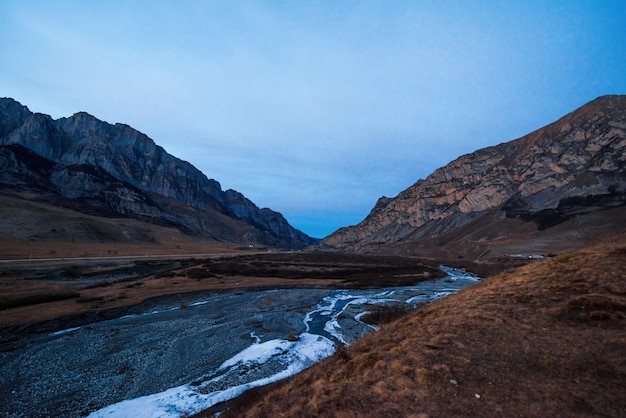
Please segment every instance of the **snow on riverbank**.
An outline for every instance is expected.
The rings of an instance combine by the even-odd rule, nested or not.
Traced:
[[[334,353],[336,348],[333,342],[322,336],[305,333],[296,341],[272,340],[261,343],[257,342],[226,361],[205,381],[197,381],[167,390],[163,392],[121,402],[92,413],[89,417],[115,417],[130,416],[134,418],[149,417],[179,417],[185,414],[192,414],[238,396],[249,389],[278,381],[294,375]],[[224,386],[223,382],[233,375],[240,375],[260,367],[271,361],[278,363],[282,369],[268,376],[220,390],[210,391],[211,386]]]
[[[251,388],[262,386],[294,375],[334,353],[338,345],[348,345],[366,333],[377,328],[360,320],[368,306],[377,304],[400,303],[415,305],[428,302],[452,294],[480,279],[464,271],[442,266],[448,277],[434,282],[422,282],[415,286],[372,290],[338,290],[329,292],[316,307],[305,314],[303,320],[306,330],[296,338],[262,340],[253,329],[249,334],[254,343],[225,361],[216,369],[190,383],[150,395],[123,401],[94,412],[89,417],[179,417],[186,414],[193,414],[217,404],[234,398]]]

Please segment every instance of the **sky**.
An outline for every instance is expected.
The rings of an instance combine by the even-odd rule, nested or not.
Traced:
[[[517,138],[554,121],[601,94],[626,94],[626,6],[622,0],[569,1],[246,1],[80,0],[70,1],[0,0],[0,97],[12,97],[33,111],[51,115],[55,119],[83,111],[110,123],[125,123],[144,133],[171,154],[189,162],[225,188],[238,190],[260,207],[267,207],[282,213],[293,226],[319,239],[342,227],[363,221],[380,196],[392,197],[463,154]]]

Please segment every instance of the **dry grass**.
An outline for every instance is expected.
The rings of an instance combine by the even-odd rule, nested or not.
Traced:
[[[148,259],[47,261],[38,263],[23,263],[3,264],[6,268],[0,271],[0,329],[10,327],[71,318],[72,326],[77,326],[76,322],[93,320],[93,313],[124,314],[120,309],[133,307],[151,298],[176,296],[177,302],[187,298],[198,298],[198,293],[230,289],[303,286],[362,287],[374,287],[410,284],[444,275],[433,262],[429,264],[413,258],[389,257],[344,254],[295,252],[251,254],[214,255],[210,257],[175,259]]]
[[[280,385],[268,394],[252,396],[235,403],[221,416],[280,417],[394,417],[398,416],[429,417],[469,416],[476,417],[512,416],[527,417],[561,416],[566,417],[612,416],[621,418],[626,410],[626,280],[623,270],[626,259],[626,234],[609,242],[502,273],[456,295],[433,303],[382,327],[381,331],[367,336],[347,349]]]
[[[19,279],[15,280],[0,279],[0,328],[17,327],[27,324],[35,324],[53,320],[69,319],[80,322],[83,316],[87,322],[98,319],[88,315],[96,313],[102,316],[107,311],[118,311],[117,315],[125,315],[121,308],[130,308],[152,298],[174,296],[178,299],[197,298],[200,292],[213,292],[221,290],[272,287],[307,286],[332,286],[338,284],[338,280],[311,279],[293,280],[279,278],[239,276],[199,278],[195,270],[188,277],[184,271],[179,274],[166,274],[162,277],[144,277],[114,282],[102,282],[80,289],[80,282],[53,284]]]
[[[394,304],[392,305],[374,305],[367,307],[368,313],[363,316],[361,320],[369,324],[378,325],[389,323],[394,321],[408,314],[414,309],[404,304]]]

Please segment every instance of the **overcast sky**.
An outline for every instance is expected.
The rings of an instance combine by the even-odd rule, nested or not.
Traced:
[[[370,211],[379,196],[393,196],[459,156],[484,147],[518,138],[555,120],[602,94],[626,94],[626,4],[622,1],[339,1],[61,1],[0,0],[0,97],[12,97],[33,110],[59,119],[83,110],[109,123],[126,123],[144,133],[175,156],[188,161],[225,188],[237,189],[259,206],[280,211],[291,224],[312,236],[322,237],[343,226],[359,223]]]

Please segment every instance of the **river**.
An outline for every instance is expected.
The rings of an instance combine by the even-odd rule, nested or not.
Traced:
[[[422,282],[415,286],[365,290],[295,289],[279,289],[244,292],[221,292],[189,303],[159,307],[143,313],[32,337],[18,350],[0,353],[0,395],[5,400],[0,407],[0,416],[74,416],[109,417],[177,417],[194,413],[235,397],[249,389],[289,377],[333,354],[340,345],[348,345],[377,328],[360,320],[372,305],[389,304],[407,304],[413,306],[446,296],[476,282],[477,278],[462,271],[442,267],[449,277],[435,281]]]

